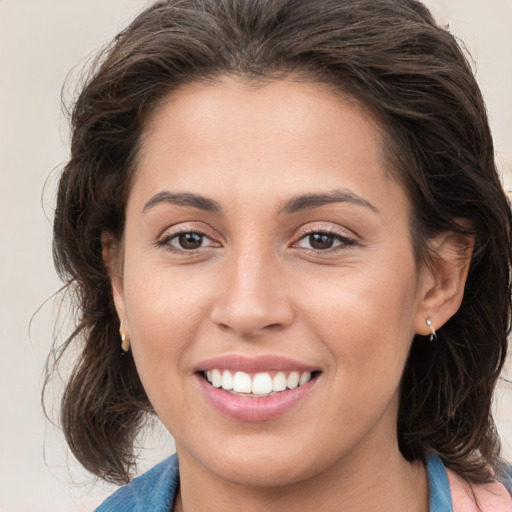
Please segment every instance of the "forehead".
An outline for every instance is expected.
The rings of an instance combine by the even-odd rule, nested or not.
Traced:
[[[367,107],[359,101],[328,84],[288,80],[257,82],[234,77],[224,77],[213,82],[203,82],[188,84],[180,87],[168,95],[155,110],[146,127],[143,141],[156,140],[159,131],[164,136],[162,128],[166,127],[167,135],[179,135],[182,139],[194,140],[202,144],[217,143],[218,139],[236,134],[240,137],[258,132],[271,134],[275,130],[279,131],[280,138],[311,141],[312,130],[320,135],[332,129],[335,124],[340,129],[345,121],[359,126],[378,143],[381,137],[380,125]],[[325,142],[329,143],[329,137],[324,137]],[[320,142],[320,136],[315,142]]]
[[[198,83],[184,86],[170,94],[159,106],[148,124],[143,138],[138,170],[133,187],[145,189],[147,195],[158,193],[160,188],[167,187],[176,190],[194,188],[208,196],[211,191],[240,192],[251,193],[263,192],[262,187],[282,195],[287,192],[306,193],[318,187],[333,188],[348,187],[359,195],[372,189],[371,195],[384,194],[383,188],[375,187],[378,180],[389,181],[392,175],[386,171],[381,128],[373,116],[354,99],[334,92],[325,85],[282,80],[258,85],[236,78],[225,78],[213,84]]]

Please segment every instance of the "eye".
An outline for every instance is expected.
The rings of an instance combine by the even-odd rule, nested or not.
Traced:
[[[202,234],[194,232],[189,232],[187,233],[181,233],[173,237],[170,242],[172,246],[177,246],[182,249],[191,250],[200,248],[203,244],[206,237]]]
[[[355,244],[355,241],[347,237],[337,234],[326,232],[311,232],[301,237],[297,245],[302,248],[318,251],[325,251],[331,249],[341,248],[347,246],[351,246]]]
[[[203,233],[195,231],[185,231],[167,235],[157,242],[157,246],[164,246],[174,251],[192,251],[203,248],[215,246],[219,246],[213,240]]]

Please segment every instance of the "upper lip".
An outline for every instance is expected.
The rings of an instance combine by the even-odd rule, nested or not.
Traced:
[[[310,372],[319,370],[319,368],[288,358],[280,356],[266,355],[254,357],[249,357],[241,355],[223,355],[206,360],[197,364],[196,371],[201,372],[214,369],[224,369],[236,371],[243,371],[249,373],[253,373],[282,370],[287,371]]]

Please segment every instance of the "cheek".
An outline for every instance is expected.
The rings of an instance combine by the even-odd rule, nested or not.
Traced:
[[[398,385],[414,334],[414,323],[417,312],[417,277],[414,261],[405,259],[402,263],[390,266],[384,271],[376,265],[371,265],[362,271],[347,271],[342,278],[326,280],[321,286],[310,287],[304,282],[301,294],[308,299],[303,304],[304,317],[308,319],[309,329],[316,330],[317,337],[322,340],[342,378],[347,380],[346,386],[382,385],[383,380]]]
[[[324,320],[319,322],[333,335],[354,334],[357,338],[366,339],[370,333],[381,332],[385,334],[413,333],[412,326],[417,308],[416,275],[414,271],[388,272],[379,273],[376,268],[368,271],[355,271],[342,273],[338,279],[328,276],[322,283],[315,279],[313,287],[307,282],[302,283],[300,294],[304,297],[303,310],[314,313],[312,317]],[[348,328],[357,326],[357,330]]]
[[[125,295],[130,326],[131,348],[139,376],[148,397],[157,415],[170,431],[179,432],[180,422],[175,420],[183,417],[182,412],[190,401],[189,390],[182,385],[190,370],[186,363],[190,351],[196,343],[198,330],[204,317],[204,307],[199,299],[198,286],[179,279],[166,269],[151,273],[143,272],[140,264],[137,271],[131,273],[132,279],[125,284]]]
[[[146,264],[140,259],[132,264],[128,261],[125,270],[126,279],[124,287],[125,301],[130,331],[132,349],[138,371],[146,388],[154,382],[163,382],[159,379],[170,380],[181,372],[181,365],[184,353],[194,342],[196,332],[204,319],[205,305],[208,301],[204,291],[204,281],[201,276],[191,279],[179,272],[172,272],[170,267]],[[174,372],[169,371],[172,364]]]

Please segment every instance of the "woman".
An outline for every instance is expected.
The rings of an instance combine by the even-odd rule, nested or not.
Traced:
[[[512,511],[512,499],[498,479],[506,478],[490,408],[492,393],[506,356],[510,311],[510,211],[495,168],[492,141],[481,96],[469,66],[451,34],[436,25],[426,8],[414,0],[176,0],[157,2],[138,17],[103,54],[74,106],[71,158],[61,177],[55,221],[54,246],[57,269],[79,297],[80,322],[62,350],[81,340],[82,351],[63,398],[62,421],[71,450],[87,469],[110,482],[128,482],[134,462],[133,439],[148,414],[156,414],[176,440],[177,454],[115,493],[98,510],[233,510]]]

